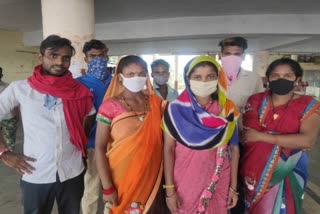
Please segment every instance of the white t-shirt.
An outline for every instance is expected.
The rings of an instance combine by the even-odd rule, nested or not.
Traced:
[[[27,174],[23,175],[22,179],[27,182],[39,184],[56,182],[56,173],[58,173],[61,182],[68,180],[77,176],[84,170],[84,165],[81,152],[70,141],[70,135],[66,123],[63,110],[62,100],[58,98],[55,104],[49,111],[44,105],[46,95],[39,92],[31,88],[27,80],[12,82],[4,92],[0,94],[0,120],[15,107],[20,105],[20,109],[22,118],[24,135],[24,155],[35,158],[36,162],[29,162],[35,169],[32,174]],[[94,106],[88,114],[92,116],[95,112]]]
[[[262,79],[256,72],[252,71],[247,71],[243,69],[241,69],[237,79],[232,85],[228,87],[228,98],[234,102],[241,114],[242,115],[245,106],[249,97],[254,94],[264,91]],[[242,130],[242,117],[240,116],[238,120],[239,129]]]

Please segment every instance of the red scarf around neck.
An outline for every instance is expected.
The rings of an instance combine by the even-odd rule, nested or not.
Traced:
[[[81,151],[83,156],[86,157],[85,149],[88,142],[83,126],[83,123],[86,116],[90,111],[93,105],[92,100],[93,100],[93,96],[89,90],[84,86],[75,80],[74,80],[70,71],[63,76],[59,77],[49,75],[45,75],[42,70],[42,65],[35,66],[35,68],[32,76],[28,78],[28,82],[31,87],[35,90],[41,93],[63,99],[62,100],[64,114],[66,121],[67,127],[69,131],[71,143],[77,147]]]

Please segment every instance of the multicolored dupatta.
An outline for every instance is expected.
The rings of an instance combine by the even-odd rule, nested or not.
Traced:
[[[215,148],[228,143],[236,127],[236,121],[239,115],[238,111],[234,104],[226,98],[227,90],[227,85],[225,73],[219,64],[210,56],[199,56],[192,61],[187,69],[185,69],[184,77],[186,88],[177,99],[170,103],[163,117],[163,129],[177,141],[190,148],[200,150],[204,149]],[[195,66],[202,62],[211,62],[217,67],[219,76],[218,87],[218,99],[222,110],[219,116],[217,116],[204,110],[198,103],[191,90],[188,81],[188,75]],[[192,131],[187,127],[192,125]]]
[[[248,142],[244,148],[244,156],[241,162],[242,167],[240,172],[243,180],[246,194],[245,200],[248,213],[263,213],[262,210],[270,210],[270,213],[301,213],[303,194],[307,179],[307,154],[302,150],[294,150],[263,142]],[[244,126],[256,129],[260,131],[276,134],[286,133],[287,134],[299,132],[300,124],[313,113],[319,111],[320,103],[308,96],[302,96],[290,102],[287,108],[282,106],[278,107],[277,111],[281,114],[275,121],[272,117],[273,113],[269,98],[270,91],[250,96],[243,118]]]

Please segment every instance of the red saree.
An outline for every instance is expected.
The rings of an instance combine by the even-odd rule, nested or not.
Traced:
[[[307,157],[305,152],[301,150],[284,148],[273,144],[262,142],[247,142],[244,147],[244,155],[241,161],[242,166],[240,172],[243,180],[245,191],[245,200],[248,213],[301,213],[302,201],[303,193],[307,178]],[[280,116],[274,120],[272,108],[269,97],[270,92],[267,91],[262,93],[256,94],[249,98],[243,118],[243,125],[247,127],[253,128],[261,132],[267,132],[275,134],[292,134],[299,133],[301,124],[306,119],[314,113],[319,113],[320,103],[309,96],[301,96],[291,101],[288,106],[284,105],[276,107],[275,110]]]

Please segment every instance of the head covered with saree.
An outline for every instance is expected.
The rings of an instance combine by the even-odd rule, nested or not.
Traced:
[[[111,139],[110,145],[106,154],[108,159],[113,182],[117,190],[119,203],[118,206],[111,207],[111,213],[125,213],[129,211],[134,203],[142,214],[142,210],[147,211],[150,207],[154,200],[159,188],[162,175],[162,132],[160,127],[161,121],[161,100],[153,93],[149,78],[143,82],[148,92],[143,91],[148,98],[149,111],[145,112],[145,116],[143,120],[138,119],[138,112],[125,111],[111,119],[110,123],[111,129],[110,135]],[[114,100],[119,95],[127,89],[123,84],[121,76],[122,69],[133,64],[138,64],[145,72],[144,76],[148,76],[147,71],[147,65],[143,59],[138,56],[130,55],[121,59],[118,65],[115,73],[104,99],[108,101],[107,99]],[[104,121],[103,115],[99,115],[100,112],[106,112],[106,115],[114,110],[103,104],[102,105],[97,116],[97,120]],[[141,81],[135,77],[130,77],[134,80]],[[136,93],[140,93],[141,90]]]
[[[227,90],[227,83],[224,71],[216,60],[209,56],[200,56],[193,59],[185,66],[184,73],[184,79],[186,88],[177,99],[169,104],[168,108],[165,112],[163,119],[163,129],[176,140],[186,146],[193,149],[200,150],[204,149],[215,148],[228,143],[231,138],[236,127],[236,121],[239,115],[238,111],[234,104],[226,98]],[[203,109],[199,104],[190,86],[189,78],[193,71],[199,66],[204,66],[202,65],[207,64],[214,68],[218,73],[218,79],[217,90],[214,92],[215,96],[211,95],[213,99],[217,99],[222,110],[219,115],[215,115]]]
[[[116,68],[114,75],[104,99],[105,100],[111,97],[115,97],[123,92],[125,88],[120,80],[120,76],[124,67],[134,63],[138,64],[144,69],[147,74],[148,71],[146,62],[141,58],[141,57],[133,55],[129,55],[120,59],[120,60]],[[153,92],[151,82],[149,76],[147,75],[146,87],[147,89],[145,92],[149,94],[153,94]]]

